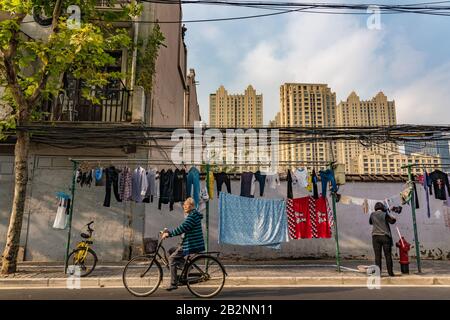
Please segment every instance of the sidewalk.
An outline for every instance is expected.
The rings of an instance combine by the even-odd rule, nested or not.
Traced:
[[[341,273],[337,272],[336,260],[299,260],[239,261],[223,260],[228,276],[226,280],[226,286],[330,286],[367,286],[368,276],[364,273],[358,272],[357,266],[372,264],[368,261],[356,260],[344,260],[341,264]],[[25,262],[19,265],[17,274],[0,277],[0,288],[35,288],[39,287],[58,288],[67,287],[67,277],[64,273],[63,263],[37,263]],[[398,277],[391,278],[383,275],[381,279],[381,285],[416,286],[428,286],[441,285],[450,286],[450,260],[441,261],[425,260],[422,263],[422,274],[418,275],[415,263],[410,264],[410,275],[400,275],[398,262],[395,262],[394,269]],[[81,288],[123,287],[122,278],[122,273],[125,263],[100,263],[89,277],[81,279]],[[165,282],[167,280],[168,270],[163,268]]]

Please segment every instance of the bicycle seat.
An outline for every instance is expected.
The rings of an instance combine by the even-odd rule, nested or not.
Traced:
[[[81,233],[80,235],[81,237],[86,239],[91,237],[89,235],[85,233]]]

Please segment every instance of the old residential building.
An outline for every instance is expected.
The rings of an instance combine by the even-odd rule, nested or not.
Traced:
[[[111,165],[119,167],[124,163],[116,163],[114,159],[143,159],[138,162],[129,162],[128,167],[133,168],[139,165],[148,169],[147,159],[165,159],[170,167],[163,141],[148,139],[149,134],[144,132],[143,128],[162,126],[182,127],[200,119],[196,90],[195,70],[187,68],[187,49],[184,41],[185,31],[179,23],[159,25],[165,39],[156,61],[152,85],[139,83],[136,76],[142,68],[133,56],[133,51],[123,50],[111,53],[116,57],[116,63],[109,68],[130,76],[110,83],[106,86],[91,91],[100,97],[100,102],[95,104],[82,97],[83,83],[68,74],[64,75],[64,88],[59,96],[43,103],[44,117],[35,124],[63,132],[54,136],[52,141],[31,139],[29,159],[29,177],[27,198],[20,246],[23,259],[38,261],[63,261],[68,230],[56,230],[52,228],[57,206],[56,192],[70,193],[73,169],[69,158],[82,158],[113,159],[92,165],[105,167]],[[111,202],[111,207],[104,207],[105,187],[98,186],[77,187],[73,209],[72,248],[87,221],[94,220],[95,249],[101,261],[117,261],[127,259],[141,247],[144,230],[156,209],[155,203]],[[3,249],[7,231],[14,187],[14,136],[9,141],[0,145],[0,248]],[[182,17],[181,5],[145,3],[142,14],[138,19],[148,21],[179,21]],[[132,39],[143,45],[153,31],[154,25],[129,22],[119,22],[117,26],[127,28]],[[47,29],[33,22],[33,17],[27,17],[26,22],[22,27],[27,36],[33,38],[46,38]],[[107,6],[99,6],[97,10],[113,10]],[[138,45],[137,56],[143,52]],[[103,134],[95,134],[101,129]],[[120,135],[116,132],[129,132]]]
[[[263,124],[263,98],[262,94],[257,94],[256,90],[250,85],[249,85],[243,94],[229,94],[224,86],[220,86],[216,92],[217,93],[210,94],[209,119],[209,125],[212,127],[238,127],[242,128],[257,127],[261,127]]]

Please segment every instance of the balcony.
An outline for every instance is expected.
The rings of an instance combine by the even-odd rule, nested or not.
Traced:
[[[102,88],[89,88],[83,85],[78,81],[74,81],[67,85],[65,89],[55,98],[47,101],[43,105],[43,112],[42,121],[59,122],[57,121],[74,122],[106,122],[110,123],[131,122],[130,92],[123,84],[121,80],[116,80]],[[86,98],[86,91],[91,96],[96,98],[96,102]]]

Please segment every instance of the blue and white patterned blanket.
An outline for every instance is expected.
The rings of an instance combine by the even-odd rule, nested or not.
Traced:
[[[243,197],[222,192],[219,196],[219,243],[223,243],[237,245],[248,245],[267,246],[274,249],[281,249],[281,242],[288,242],[288,233],[286,209],[285,201],[281,199],[259,199]]]

